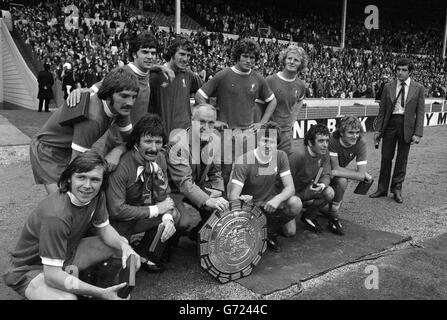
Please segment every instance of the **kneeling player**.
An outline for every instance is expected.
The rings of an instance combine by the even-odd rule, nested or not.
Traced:
[[[367,156],[367,148],[366,143],[363,138],[364,131],[358,118],[351,116],[347,116],[342,119],[329,140],[329,152],[332,169],[332,176],[331,185],[336,193],[329,207],[329,211],[331,215],[336,216],[342,203],[343,197],[348,184],[348,179],[371,182],[372,176],[366,172]],[[350,169],[346,168],[353,159],[356,159],[357,169]],[[337,234],[341,230],[334,229]]]
[[[114,256],[121,257],[123,266],[131,253],[137,257],[137,269],[140,264],[139,257],[122,237],[110,226],[106,206],[104,190],[107,180],[107,162],[95,152],[90,151],[79,155],[73,160],[63,172],[58,182],[59,191],[51,194],[39,203],[38,207],[31,213],[23,229],[15,249],[11,254],[12,269],[4,275],[5,283],[27,299],[34,300],[47,300],[76,299],[76,295],[83,295],[101,299],[119,299],[118,292],[126,283],[106,288],[91,285],[67,273],[69,271],[82,271],[93,265],[97,264]],[[85,237],[88,229],[92,225],[96,227],[99,236]]]
[[[294,236],[296,232],[296,227],[295,220],[302,208],[301,200],[294,195],[295,191],[287,157],[285,152],[277,149],[280,126],[273,122],[268,122],[261,126],[261,130],[256,131],[258,146],[255,150],[251,151],[240,157],[233,166],[230,182],[229,200],[234,200],[241,197],[250,196],[255,204],[263,210],[267,217],[268,240],[267,244],[269,249],[275,252],[280,252],[281,248],[277,240],[278,232],[281,228],[284,235],[288,237]],[[280,178],[282,185],[282,189],[278,187],[277,183]]]

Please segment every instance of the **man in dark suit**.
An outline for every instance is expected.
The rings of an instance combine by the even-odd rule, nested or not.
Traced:
[[[425,110],[424,87],[419,83],[412,80],[410,76],[415,66],[410,59],[402,58],[397,61],[396,72],[397,80],[387,83],[384,87],[380,103],[379,113],[376,119],[374,140],[377,148],[380,141],[383,137],[381,167],[377,191],[369,196],[372,198],[387,196],[391,175],[392,161],[394,157],[396,145],[397,144],[397,153],[393,175],[392,177],[390,191],[394,194],[394,198],[397,203],[403,203],[401,192],[402,186],[406,173],[407,161],[411,144],[418,144],[423,134],[423,123]]]
[[[44,69],[38,73],[38,84],[39,88],[38,93],[39,104],[38,108],[38,112],[41,112],[44,105],[45,112],[49,112],[49,105],[50,101],[53,97],[53,93],[52,88],[54,81],[53,77],[50,71],[50,65],[45,63],[44,65]]]

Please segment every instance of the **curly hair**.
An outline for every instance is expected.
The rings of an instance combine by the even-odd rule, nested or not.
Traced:
[[[156,114],[149,113],[144,116],[137,122],[127,140],[126,146],[129,151],[135,146],[139,146],[140,140],[141,137],[147,135],[154,137],[162,137],[164,144],[167,141],[165,133],[165,127],[163,122],[160,116]]]
[[[329,130],[327,126],[323,124],[315,124],[317,125],[312,125],[306,133],[304,139],[304,145],[308,146],[310,141],[313,144],[311,145],[315,144],[315,140],[317,135],[329,136],[330,134]]]
[[[303,48],[296,45],[292,44],[280,52],[278,60],[282,66],[285,66],[285,61],[289,53],[292,52],[297,54],[301,61],[301,63],[299,67],[298,68],[298,72],[299,72],[306,68],[308,63],[308,56]]]
[[[119,67],[114,69],[106,75],[101,85],[97,94],[99,99],[104,100],[111,99],[114,93],[120,92],[126,90],[127,90],[139,93],[138,78],[131,72],[127,71],[124,67]]]
[[[234,46],[232,50],[232,58],[235,62],[239,61],[241,54],[246,53],[252,53],[255,55],[255,59],[258,60],[261,51],[260,46],[256,41],[248,38],[244,38],[244,39],[239,40]]]
[[[107,187],[109,174],[107,161],[98,153],[94,151],[87,151],[80,154],[73,159],[73,160],[62,173],[57,183],[60,193],[64,193],[71,190],[71,178],[74,173],[82,173],[91,171],[98,167],[104,169],[103,176],[103,180],[100,191],[105,191]]]

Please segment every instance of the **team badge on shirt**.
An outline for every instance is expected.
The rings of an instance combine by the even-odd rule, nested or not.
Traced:
[[[166,87],[167,87],[169,83],[167,82],[163,82],[161,85],[161,87],[165,88]]]
[[[253,92],[255,91],[255,84],[254,82],[251,86],[251,87],[250,91]]]

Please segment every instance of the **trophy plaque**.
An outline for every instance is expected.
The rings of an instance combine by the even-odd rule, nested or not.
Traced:
[[[262,255],[266,249],[267,232],[266,217],[259,208],[252,203],[239,200],[234,200],[229,202],[229,208],[223,212],[215,210],[208,220],[203,226],[199,232],[200,254],[200,264],[203,269],[209,273],[220,282],[224,283],[238,279],[249,275],[260,260]]]

